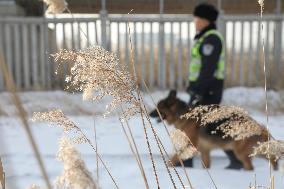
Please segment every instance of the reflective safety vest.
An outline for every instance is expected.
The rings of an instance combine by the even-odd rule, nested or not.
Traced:
[[[217,79],[221,80],[225,78],[225,54],[224,45],[223,47],[224,40],[221,34],[221,33],[214,29],[208,31],[196,41],[191,51],[191,61],[189,67],[189,81],[193,81],[193,82],[197,80],[199,76],[201,69],[201,58],[200,47],[206,37],[212,34],[217,35],[220,39],[222,43],[222,49],[221,54],[219,60],[217,64],[217,68],[214,74],[214,77]]]

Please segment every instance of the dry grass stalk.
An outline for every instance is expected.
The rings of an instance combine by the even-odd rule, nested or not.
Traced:
[[[131,150],[133,155],[134,156],[137,163],[139,167],[146,188],[149,189],[149,185],[148,182],[144,168],[143,164],[141,160],[140,154],[136,143],[131,129],[128,121],[124,116],[125,123],[127,127],[129,135],[128,135],[126,130],[124,126],[124,123],[121,119],[120,121],[123,131],[127,139]],[[123,106],[122,108],[121,106],[121,111],[124,112]]]
[[[1,156],[0,159],[0,181],[2,188],[3,189],[5,189],[5,174],[3,164],[1,160]]]
[[[261,16],[262,16],[264,8],[264,0],[258,0],[258,2],[261,8]]]
[[[92,177],[90,172],[87,169],[84,162],[81,158],[80,154],[75,148],[69,139],[65,138],[62,138],[59,142],[59,150],[57,156],[58,161],[62,161],[64,165],[64,169],[62,175],[58,176],[55,183],[57,188],[76,189],[96,189],[97,187],[95,182]]]
[[[160,120],[162,120],[162,123],[170,140],[173,145],[175,152],[176,153],[178,152],[174,145],[172,140],[170,136],[170,133],[162,117],[160,112],[157,107],[157,105],[154,100],[153,97],[150,92],[149,88],[145,82],[146,81],[142,80],[144,86],[147,92],[150,97],[152,102],[155,106],[156,111],[157,110]],[[191,189],[193,189],[193,187],[191,183],[187,172],[183,163],[183,162],[179,156],[178,157],[179,163],[180,163],[183,169],[183,171],[186,177],[188,183]],[[169,156],[168,157],[169,159]],[[178,174],[177,175],[178,177]]]
[[[158,147],[162,156],[163,161],[166,166],[168,173],[174,186],[175,186],[175,184],[173,180],[172,181],[172,176],[170,172],[169,171],[168,165],[165,160],[165,158],[161,149],[163,149],[163,150],[169,159],[169,156],[166,151],[161,141],[150,120],[149,115],[149,114],[146,109],[145,105],[142,100],[142,104],[144,105],[144,111],[142,111],[142,112],[146,118],[149,123],[150,126],[154,135],[156,141],[158,145]],[[212,176],[209,171],[206,167],[203,161],[201,161],[201,162],[212,182],[212,185],[213,183],[215,189],[217,189],[216,183],[214,181]],[[185,188],[184,184],[183,183],[180,178],[180,176],[174,167],[175,172],[177,175],[183,187]],[[158,112],[161,120],[163,120],[163,119],[159,111]],[[189,181],[189,187],[192,188],[194,187],[192,185]],[[182,161],[180,157],[178,157],[179,161],[182,162]],[[183,163],[180,163],[183,165],[184,168],[184,166]],[[172,164],[171,161],[170,163]],[[156,108],[157,110],[157,107]],[[144,122],[143,123],[144,125]]]
[[[52,124],[60,126],[66,132],[70,131],[77,128],[76,124],[67,118],[62,111],[63,110],[57,109],[56,110],[52,110],[47,112],[34,112],[32,120],[35,121],[48,122]]]
[[[71,70],[71,75],[65,79],[78,90],[83,91],[85,99],[99,100],[105,96],[112,96],[114,100],[107,107],[107,114],[119,105],[121,105],[127,110],[123,112],[123,116],[127,119],[133,115],[139,112],[143,123],[143,127],[146,127],[142,113],[143,109],[140,100],[138,87],[136,79],[127,72],[125,68],[120,65],[116,56],[100,47],[92,47],[77,52],[71,51],[63,50],[53,55],[56,62],[63,62],[67,60],[73,61],[74,65]],[[148,139],[146,128],[144,128],[144,132],[147,142],[147,144],[151,158],[156,180],[159,188],[159,186],[157,174]],[[94,91],[99,95],[93,96]],[[155,138],[159,147],[159,144],[156,136]],[[174,183],[171,175],[170,175],[172,182]],[[164,158],[161,150],[160,151],[164,160]],[[168,166],[167,168],[169,173]],[[165,164],[167,166],[166,161]]]
[[[71,75],[66,77],[66,81],[78,91],[83,91],[83,95],[84,99],[89,100],[99,100],[106,96],[111,96],[113,100],[107,107],[107,114],[113,110],[119,105],[125,105],[126,111],[124,116],[128,118],[137,113],[139,110],[138,105],[139,107],[138,101],[135,95],[135,90],[138,88],[135,84],[135,80],[119,62],[115,54],[107,51],[101,47],[95,46],[77,52],[73,51],[63,50],[53,55],[55,61],[61,63],[70,60],[74,62],[74,65],[71,69]]]
[[[78,143],[88,143],[96,153],[96,154],[98,158],[109,175],[116,188],[119,189],[119,188],[114,178],[107,167],[101,156],[95,147],[89,139],[79,127],[66,116],[65,116],[61,110],[51,110],[53,111],[45,112],[38,112],[34,113],[32,120],[37,121],[47,121],[52,124],[55,124],[62,128],[63,128],[64,131],[74,131],[78,134],[73,138],[73,142]]]
[[[97,152],[96,155],[96,176],[97,184],[98,188],[100,186],[99,179],[99,161],[98,154]],[[95,147],[98,153],[98,148],[97,135],[96,127],[95,118],[95,113],[94,116],[94,128],[93,126],[94,130],[95,145]]]
[[[137,91],[137,94],[139,98],[141,109],[141,117],[143,126],[146,128],[146,124],[144,118],[145,117],[152,132],[154,136],[155,141],[157,145],[162,158],[164,164],[167,170],[169,176],[174,188],[177,189],[176,184],[170,171],[169,166],[165,158],[165,157],[164,153],[165,149],[160,139],[159,138],[155,129],[153,126],[149,116],[149,113],[146,108],[145,104],[141,95],[139,91]],[[181,183],[184,189],[185,187],[184,185],[181,181]]]
[[[275,158],[275,161],[284,157],[284,141],[278,140],[268,140],[270,141],[263,142],[259,142],[257,147],[255,147],[251,156],[255,156],[259,155],[266,156],[267,158],[271,157]]]
[[[184,189],[188,187],[193,188],[190,183],[189,186],[185,186],[181,178],[179,173],[177,171],[173,164],[173,163],[170,159],[170,157],[166,150],[165,149],[159,137],[158,136],[158,140],[163,150],[166,155],[166,156],[169,160],[168,162],[168,166],[172,167],[179,180],[181,184]],[[178,159],[181,159],[179,156]]]
[[[149,186],[145,172],[141,159],[138,149],[133,136],[131,132],[130,134],[130,138],[129,135],[128,136],[127,132],[124,126],[122,121],[120,121],[121,125],[121,126],[126,137],[130,148],[133,155],[138,165],[140,171],[143,178],[144,184],[145,182],[145,187],[148,189],[149,189]],[[129,125],[128,126],[128,121],[126,121],[127,125],[129,131],[131,131]],[[131,144],[133,143],[133,145]],[[132,140],[132,143],[131,142]]]
[[[58,53],[54,54],[53,56],[57,62],[63,62],[67,60],[70,60],[74,62],[74,65],[71,69],[71,75],[66,78],[66,80],[70,85],[74,86],[76,90],[83,91],[83,100],[99,100],[106,96],[111,96],[113,100],[110,105],[107,106],[107,114],[119,105],[126,109],[122,114],[122,120],[127,119],[131,116],[140,111],[140,106],[139,101],[135,95],[135,91],[137,90],[136,81],[126,70],[125,68],[120,65],[118,60],[116,56],[112,53],[107,51],[100,47],[91,47],[84,50],[78,51],[79,52],[63,50]],[[150,145],[148,142],[148,147]]]
[[[250,117],[246,111],[241,108],[233,106],[213,105],[202,105],[189,110],[189,112],[182,116],[188,119],[195,119],[200,121],[200,126],[209,126],[213,124],[218,124],[217,130],[221,130],[224,134],[223,138],[230,137],[236,140],[241,140],[255,135],[259,135],[262,133],[263,129],[255,120]]]
[[[63,12],[67,9],[67,5],[68,5],[66,1],[64,0],[43,0],[43,1],[48,7],[46,11],[46,14],[59,14]]]
[[[254,186],[249,186],[248,189],[275,189],[274,175],[271,180],[271,185],[270,183],[271,186],[270,187],[259,185],[258,186],[255,182]]]
[[[29,141],[31,145],[40,168],[42,174],[48,189],[51,189],[51,185],[43,162],[36,143],[30,128],[30,126],[27,120],[26,116],[27,114],[23,107],[20,99],[18,95],[17,94],[16,86],[14,81],[10,73],[4,60],[4,56],[0,50],[0,65],[4,78],[7,89],[10,92],[12,101],[14,104],[18,112],[18,114],[26,132]]]
[[[249,186],[248,189],[273,189],[275,188],[270,188],[263,186]]]
[[[155,141],[157,145],[163,161],[166,168],[171,181],[175,189],[177,188],[174,180],[173,179],[173,178],[168,165],[165,159],[165,154],[164,156],[163,149],[166,155],[167,153],[164,147],[161,142],[152,124],[148,115],[149,115],[147,111],[140,92],[138,88],[138,81],[136,80],[136,90],[135,90],[138,100],[139,108],[139,112],[143,127],[146,140],[148,149],[152,163],[153,168],[154,172],[155,178],[158,188],[160,188],[160,186],[157,172],[154,159],[152,153],[151,146],[149,141],[148,134],[146,126],[145,118],[146,118],[148,122],[152,132],[154,136]],[[133,57],[132,58],[132,65],[134,72],[133,72],[135,76],[134,77],[136,78],[136,73],[133,60],[134,61]],[[131,45],[131,50],[133,56],[133,54],[133,50],[131,41],[131,37],[129,34],[129,40]],[[181,179],[176,170],[175,170],[180,181],[184,189],[184,185]],[[130,33],[129,23],[128,26],[129,33]]]
[[[152,132],[154,135],[155,141],[158,147],[165,166],[169,175],[174,188],[176,188],[176,185],[174,181],[170,171],[167,163],[164,156],[162,148],[164,149],[164,148],[151,122],[147,112],[144,102],[143,104],[143,99],[138,88],[139,84],[137,79],[135,80],[136,88],[136,94],[138,98],[139,110],[141,111],[139,111],[141,118],[145,136],[147,143],[148,150],[150,155],[154,172],[156,181],[159,189],[160,187],[158,177],[155,165],[154,159],[152,155],[151,148],[148,137],[146,126],[145,122],[144,117],[145,116],[148,122]],[[128,21],[127,24],[130,47],[131,53],[131,61],[133,72],[131,72],[135,75],[131,77],[136,78],[137,78],[137,74],[134,63],[134,59],[133,46],[131,36],[130,27]],[[181,182],[183,187],[184,187],[183,183]],[[131,10],[128,14],[130,14]],[[178,176],[180,179],[179,175]]]
[[[126,105],[126,110],[123,117],[127,119],[138,112],[140,112],[141,118],[143,123],[144,131],[155,174],[156,180],[159,188],[157,173],[151,151],[151,147],[148,138],[142,111],[146,111],[142,107],[140,95],[136,79],[129,74],[119,63],[115,55],[99,47],[92,47],[78,52],[63,50],[58,53],[53,55],[56,62],[63,62],[67,60],[74,61],[74,65],[71,70],[71,76],[67,77],[66,81],[71,83],[73,86],[77,87],[77,90],[83,91],[85,99],[99,100],[105,96],[112,96],[114,100],[111,103],[107,108],[108,112],[112,111],[117,105]],[[173,184],[175,187],[175,185],[167,165],[155,132],[150,122],[150,124],[156,141]],[[94,91],[99,93],[96,97],[92,95]]]
[[[198,154],[198,153],[197,149],[193,146],[190,140],[186,134],[180,130],[178,129],[173,129],[175,130],[171,131],[170,136],[174,144],[174,146],[177,150],[177,154],[179,155],[182,160],[186,160],[193,157]]]
[[[156,182],[157,184],[158,189],[160,189],[159,179],[158,178],[158,174],[156,168],[155,162],[153,156],[151,146],[149,140],[148,133],[146,127],[145,121],[143,117],[142,108],[140,104],[140,116],[142,121],[143,129],[147,145],[148,151],[148,152],[150,156],[151,161],[154,173]]]
[[[261,33],[262,45],[263,63],[264,82],[265,99],[265,103],[266,121],[266,125],[267,131],[269,131],[269,127],[268,120],[269,122],[268,107],[268,102],[267,85],[267,79],[266,64],[265,47],[264,29],[264,26],[262,21],[264,8],[264,0],[258,0],[258,2],[261,8],[261,15],[260,13],[261,21]],[[270,180],[270,184],[271,186],[274,185],[274,178],[272,175],[272,167],[270,161],[269,163],[269,168]],[[269,134],[267,137],[268,141],[267,148],[269,152],[270,145],[269,142],[271,138]]]
[[[143,108],[141,104],[141,95],[139,95],[140,93],[138,89],[138,85],[137,74],[134,63],[134,57],[133,46],[132,42],[130,29],[129,22],[127,22],[127,26],[128,30],[127,29],[129,39],[131,54],[131,65],[133,65],[129,68],[132,69],[133,76],[131,76],[137,80],[135,80],[136,88],[136,93],[138,97],[139,107],[139,112],[141,117],[144,133],[147,145],[148,150],[150,157],[156,181],[158,189],[160,189],[160,186],[157,172],[154,159],[153,156],[150,143],[149,140],[147,131],[142,111],[143,111]],[[129,14],[133,11],[131,10],[128,14]]]

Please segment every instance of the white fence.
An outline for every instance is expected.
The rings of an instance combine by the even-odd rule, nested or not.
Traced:
[[[190,62],[190,51],[195,33],[191,15],[183,15],[99,15],[85,17],[65,18],[48,18],[10,17],[0,18],[0,49],[3,50],[6,62],[14,78],[19,90],[41,90],[59,88],[64,87],[64,77],[71,66],[59,67],[53,62],[49,55],[57,51],[61,48],[74,49],[79,49],[98,44],[112,51],[116,52],[122,64],[130,65],[131,55],[128,33],[127,22],[130,26],[135,67],[138,71],[139,82],[144,79],[151,88],[157,87],[162,88],[186,88],[188,80],[188,66]],[[254,15],[230,16],[226,15],[221,17],[218,24],[220,31],[224,34],[226,42],[226,49],[227,75],[226,82],[227,86],[237,85],[254,86],[263,85],[263,69],[260,22],[259,16]],[[263,18],[265,50],[265,55],[269,73],[269,86],[275,88],[284,88],[283,59],[283,15],[267,15]],[[0,91],[5,89],[2,77],[0,77]]]

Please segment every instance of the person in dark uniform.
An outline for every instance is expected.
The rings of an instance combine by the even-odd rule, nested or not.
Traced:
[[[189,67],[189,87],[186,89],[190,96],[189,106],[216,104],[218,104],[221,102],[222,97],[225,74],[225,57],[224,41],[223,37],[221,33],[217,31],[216,25],[216,21],[218,16],[218,10],[213,6],[209,4],[203,3],[194,8],[194,21],[197,33],[194,39],[195,41],[194,45],[191,51],[191,61]],[[243,167],[242,163],[238,160],[232,151],[225,151],[230,160],[230,165],[226,168],[239,169]],[[192,160],[189,159],[184,162],[186,166],[186,164],[192,165]]]

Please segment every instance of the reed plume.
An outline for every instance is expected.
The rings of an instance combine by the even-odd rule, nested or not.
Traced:
[[[75,137],[72,138],[73,143],[85,143],[89,144],[96,153],[97,156],[99,160],[102,164],[105,170],[106,170],[114,184],[117,189],[119,189],[119,188],[111,173],[110,172],[102,158],[93,144],[81,129],[80,127],[79,127],[66,116],[64,114],[61,110],[57,109],[59,110],[52,110],[48,112],[35,112],[32,119],[34,121],[44,121],[48,122],[53,125],[57,125],[62,128],[66,132],[71,132],[71,131],[75,132]]]
[[[236,140],[240,140],[256,135],[260,135],[264,129],[252,118],[251,118],[245,110],[239,107],[232,106],[216,105],[203,105],[199,106],[193,108],[189,110],[190,111],[181,117],[183,118],[194,119],[200,122],[200,126],[206,126],[210,127],[210,125],[218,125],[217,130],[221,130],[224,133],[223,138],[230,137]]]
[[[260,142],[259,141],[258,146],[254,147],[253,153],[250,155],[253,156],[262,155],[267,157],[268,158],[273,157],[275,161],[284,157],[284,141],[280,140],[270,140],[265,142]]]
[[[56,110],[52,110],[47,112],[34,112],[32,120],[35,121],[47,122],[53,125],[57,125],[61,127],[65,132],[70,131],[73,129],[77,129],[78,128],[76,125],[76,124],[66,117],[62,111],[63,110],[57,109]]]
[[[80,153],[75,148],[70,140],[66,138],[62,138],[59,142],[59,150],[57,155],[57,159],[62,162],[63,162],[64,167],[63,172],[60,176],[58,176],[55,183],[57,188],[76,189],[97,189],[96,184],[92,177],[90,172],[87,169],[84,162],[81,157]]]
[[[193,146],[190,140],[186,134],[180,130],[178,129],[176,129],[170,132],[170,136],[173,142],[173,144],[175,148],[177,153],[182,160],[185,160],[191,158],[196,155],[198,154],[198,153],[197,149]]]
[[[68,5],[66,1],[64,0],[43,0],[44,3],[48,6],[46,12],[44,13],[49,14],[58,14],[63,12],[67,9],[67,5]]]
[[[135,93],[137,88],[136,81],[127,70],[127,69],[120,64],[118,59],[114,53],[107,51],[101,47],[97,46],[93,46],[80,51],[62,50],[57,53],[52,55],[57,63],[63,63],[71,60],[74,64],[71,69],[71,74],[66,77],[66,80],[69,85],[74,87],[77,91],[83,91],[83,100],[99,100],[107,96],[111,96],[113,99],[111,103],[106,106],[106,115],[112,111],[120,105],[124,106],[125,113],[125,117],[128,118],[140,111],[139,110],[139,102]]]

